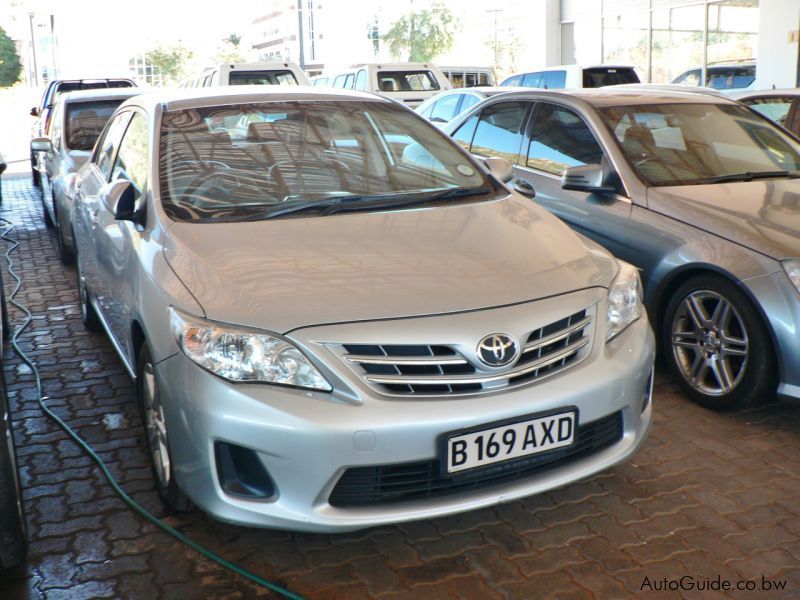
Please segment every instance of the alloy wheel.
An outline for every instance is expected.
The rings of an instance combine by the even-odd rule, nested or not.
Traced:
[[[167,431],[163,408],[159,399],[154,371],[152,363],[148,362],[143,365],[143,377],[142,386],[145,427],[152,459],[156,474],[162,487],[168,487],[171,476],[171,469],[167,441]]]
[[[732,392],[742,380],[748,363],[750,343],[743,320],[730,301],[720,294],[709,290],[699,290],[690,293],[682,300],[674,316],[671,326],[671,342],[675,361],[684,379],[700,393],[712,396],[720,396]]]

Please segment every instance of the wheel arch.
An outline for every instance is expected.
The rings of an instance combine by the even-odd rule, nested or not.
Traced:
[[[778,349],[777,340],[763,307],[756,299],[751,290],[729,271],[716,265],[704,263],[694,263],[681,266],[670,273],[659,285],[652,297],[650,304],[651,314],[655,316],[654,322],[658,324],[655,330],[660,346],[665,314],[671,298],[674,293],[683,283],[696,276],[705,274],[719,276],[725,279],[743,293],[757,314],[768,337],[770,348],[773,353],[773,357],[777,357]],[[782,365],[776,360],[778,367],[778,377],[782,377]]]

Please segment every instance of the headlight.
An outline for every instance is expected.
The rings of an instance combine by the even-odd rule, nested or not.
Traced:
[[[300,350],[287,340],[275,335],[212,323],[184,315],[170,307],[171,326],[180,348],[191,360],[208,371],[232,382],[260,382],[301,387],[331,392],[332,387]]]
[[[620,270],[608,290],[607,334],[607,341],[619,334],[629,325],[638,319],[642,312],[642,289],[638,270],[630,264],[620,261]]]
[[[797,290],[800,292],[800,259],[794,258],[780,262],[789,279]]]

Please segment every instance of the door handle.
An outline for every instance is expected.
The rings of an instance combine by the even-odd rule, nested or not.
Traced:
[[[93,228],[98,224],[99,220],[99,210],[90,208],[88,210],[89,215],[89,219]]]
[[[514,190],[523,195],[530,198],[534,198],[536,194],[535,190],[532,184],[527,181],[523,179],[516,179],[513,184]]]

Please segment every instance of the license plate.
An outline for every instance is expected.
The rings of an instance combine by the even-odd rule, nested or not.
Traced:
[[[532,418],[449,437],[446,442],[446,463],[447,473],[455,473],[504,461],[571,445],[575,442],[576,411],[571,411]]]

